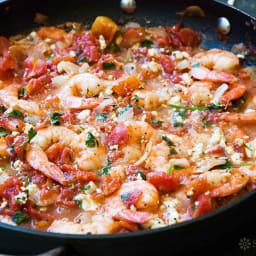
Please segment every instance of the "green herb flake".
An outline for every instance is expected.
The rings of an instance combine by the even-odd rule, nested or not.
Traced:
[[[123,34],[127,32],[128,31],[124,28],[123,28],[119,31]]]
[[[195,68],[200,67],[200,63],[196,63],[191,66],[193,68]]]
[[[18,92],[18,96],[20,97],[24,97],[25,93],[25,87],[21,88]]]
[[[125,60],[125,63],[129,63],[130,62],[130,58],[128,56]]]
[[[108,119],[107,115],[101,114],[96,114],[96,120],[105,121],[109,120]]]
[[[149,47],[153,44],[155,43],[151,40],[145,39],[147,40],[145,40],[140,44],[144,47]]]
[[[82,208],[82,201],[77,199],[76,199],[79,194],[76,194],[73,198],[73,199],[77,204],[79,207],[80,208]]]
[[[60,121],[59,118],[65,114],[63,113],[53,112],[55,113],[53,113],[50,115],[51,121],[52,124],[55,125],[60,125]]]
[[[78,64],[82,62],[88,62],[88,59],[84,56],[80,58],[75,62]]]
[[[74,183],[72,183],[72,189],[76,188],[75,187]]]
[[[99,174],[101,176],[105,175],[108,176],[109,176],[109,171],[112,167],[111,163],[109,159],[107,159],[106,162],[105,167],[102,168]]]
[[[88,184],[87,186],[83,188],[84,187],[80,187],[80,190],[85,191],[89,190],[91,187],[92,186]]]
[[[141,106],[137,105],[135,105],[135,108],[139,110],[143,110],[143,108]]]
[[[109,45],[108,50],[112,52],[116,53],[120,51],[120,48],[117,44],[113,43]]]
[[[214,167],[217,169],[230,169],[234,167],[230,161],[231,160],[227,159],[225,164],[219,165]]]
[[[167,144],[169,146],[174,146],[174,143],[165,135],[162,136],[162,140],[164,140]]]
[[[173,155],[178,154],[175,148],[171,147],[169,151],[169,155]]]
[[[167,171],[168,176],[169,175],[173,174],[174,167],[172,163],[171,163]]]
[[[212,125],[212,123],[207,121],[203,124],[203,128],[206,128]]]
[[[33,42],[34,41],[33,37],[27,37],[26,40],[30,42]]]
[[[242,163],[241,167],[242,166],[251,166],[253,164],[251,163]]]
[[[6,137],[6,136],[11,134],[11,132],[2,127],[0,127],[0,137]]]
[[[102,66],[104,70],[114,70],[115,68],[115,64],[112,62],[108,62],[110,63],[103,63]]]
[[[185,168],[183,167],[178,165],[174,165],[174,169],[176,170],[180,170]]]
[[[130,194],[128,193],[126,194],[121,195],[121,200],[123,201],[127,201],[129,198]]]
[[[139,95],[135,95],[130,99],[135,100],[143,99],[141,100],[145,99],[144,98],[137,96]]]
[[[14,213],[12,217],[13,222],[19,225],[20,224],[26,222],[26,221],[28,217],[28,216],[27,214],[20,211],[18,211]]]
[[[79,124],[79,128],[83,131],[85,131],[85,128],[80,125]]]
[[[186,117],[186,113],[182,111],[180,112],[178,112],[178,114],[181,118],[185,119]]]
[[[128,104],[128,105],[121,109],[119,113],[119,115],[121,115],[125,112],[130,108],[133,106],[130,104]]]
[[[152,122],[150,123],[155,124],[163,124],[164,122],[160,120],[155,119],[150,121]]]
[[[138,171],[137,170],[136,175],[140,175],[144,181],[145,179],[146,181],[146,176],[142,171]]]
[[[34,131],[32,127],[31,127],[28,132],[28,138],[25,142],[24,140],[24,143],[19,146],[20,147],[24,146],[25,144],[30,143],[31,140],[37,135],[37,131]]]
[[[175,128],[184,126],[184,123],[175,121],[174,123],[173,121],[173,127]]]
[[[6,116],[11,117],[13,117],[19,119],[23,121],[23,116],[21,112],[22,111],[16,110],[15,109],[11,112],[7,114],[9,115]]]
[[[85,144],[86,142],[86,145],[90,148],[92,148],[96,146],[96,145],[99,146],[99,144],[95,137],[94,136],[91,132],[88,132],[87,138]]]

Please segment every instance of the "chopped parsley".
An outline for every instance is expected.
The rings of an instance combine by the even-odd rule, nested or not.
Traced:
[[[140,44],[144,47],[149,47],[153,44],[155,43],[151,40],[145,39],[147,40],[145,40]]]
[[[0,137],[5,137],[10,134],[11,134],[11,132],[2,127],[0,127]]]
[[[124,28],[123,28],[119,31],[123,34],[127,32],[128,31]]]
[[[99,146],[99,144],[95,137],[94,136],[91,132],[88,132],[87,138],[85,143],[86,143],[87,146],[91,148],[95,147],[96,145]]]
[[[85,128],[80,125],[79,124],[79,128],[84,131],[85,131]]]
[[[212,125],[212,123],[207,121],[203,124],[203,128],[206,128]]]
[[[12,217],[13,222],[19,225],[20,224],[26,222],[28,218],[28,215],[27,214],[20,211],[18,211],[14,213]]]
[[[110,63],[103,63],[102,66],[104,70],[114,70],[115,68],[115,64],[112,62],[108,62]]]
[[[73,189],[75,188],[75,184],[73,182],[71,186],[72,186],[72,190]]]
[[[18,96],[20,97],[24,97],[25,93],[25,87],[21,88],[18,92]]]
[[[96,120],[107,121],[108,119],[107,115],[101,114],[96,114]]]
[[[31,140],[37,135],[37,131],[34,131],[32,127],[31,127],[28,132],[28,138],[24,143],[19,146],[20,147],[24,146],[25,144],[30,143]]]
[[[164,123],[164,122],[160,120],[155,119],[150,121],[152,122],[150,123],[155,124],[160,124]]]
[[[183,167],[178,165],[174,165],[174,169],[176,170],[180,170],[185,168]]]
[[[174,128],[181,127],[185,124],[184,123],[175,121],[174,123],[173,121],[173,126]]]
[[[125,112],[130,108],[133,106],[130,104],[128,104],[128,105],[121,109],[119,113],[119,115],[121,115]]]
[[[35,40],[31,37],[27,37],[26,40],[30,42],[33,42]]]
[[[242,166],[251,166],[253,164],[251,163],[242,163]]]
[[[64,113],[60,113],[57,112],[53,113],[50,115],[51,121],[52,124],[55,125],[60,125],[60,121],[59,118],[64,115]]]
[[[92,186],[88,184],[87,186],[83,188],[84,187],[80,187],[80,190],[86,191],[90,189],[91,187]]]
[[[169,151],[169,155],[173,155],[177,154],[177,152],[175,148],[171,147]]]
[[[137,170],[136,175],[140,175],[144,181],[145,179],[146,181],[146,176],[142,171],[138,171]]]
[[[19,119],[23,121],[23,117],[21,111],[17,110],[13,110],[12,112],[8,113],[7,117],[8,116],[9,117],[13,117]]]
[[[171,163],[167,171],[167,174],[171,175],[172,174],[173,174],[174,167],[172,163]]]
[[[107,159],[105,167],[102,168],[99,175],[102,176],[104,175],[109,176],[109,170],[110,170],[112,166],[110,161],[111,160]]]
[[[80,208],[82,208],[82,201],[78,199],[77,200],[77,196],[80,194],[76,194],[73,198],[73,199],[77,204],[79,207]]]
[[[134,95],[132,98],[132,100],[135,100],[144,99],[144,98],[137,96],[139,95]]]
[[[186,113],[182,111],[180,112],[178,112],[178,114],[181,118],[185,119],[186,117]]]
[[[162,140],[164,140],[167,144],[169,146],[174,146],[174,143],[165,135],[162,136]]]
[[[215,168],[220,169],[230,169],[234,167],[230,161],[231,160],[227,159],[225,164],[220,165],[216,166],[215,167]]]
[[[84,56],[80,58],[75,62],[78,64],[82,62],[88,62],[88,59]]]
[[[200,67],[200,63],[196,63],[191,66],[193,68]]]
[[[220,104],[212,105],[208,105],[203,107],[199,107],[195,106],[196,107],[182,106],[173,104],[169,104],[168,106],[173,108],[180,109],[189,110],[193,111],[197,110],[201,111],[206,110],[217,110],[225,108],[225,105]]]
[[[128,193],[126,194],[121,195],[122,202],[123,201],[127,201],[129,198],[130,194]]]

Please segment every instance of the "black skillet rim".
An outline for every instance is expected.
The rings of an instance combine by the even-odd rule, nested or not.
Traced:
[[[164,232],[171,230],[175,230],[181,228],[185,226],[191,226],[197,223],[203,222],[218,215],[230,210],[234,207],[255,195],[256,193],[256,189],[254,189],[247,193],[240,198],[235,200],[220,208],[212,212],[199,217],[182,222],[175,224],[159,228],[148,230],[144,230],[126,233],[102,234],[92,235],[94,234],[77,234],[59,233],[43,231],[16,226],[0,222],[0,228],[8,229],[9,230],[27,234],[49,238],[55,238],[70,239],[74,240],[78,239],[81,240],[85,239],[91,240],[112,239],[119,238],[117,239],[132,237],[136,237],[144,235],[152,235]],[[222,2],[219,0],[212,0],[221,6],[225,6],[227,8],[233,9],[233,11],[238,12],[243,15],[256,22],[256,18],[245,12],[233,6],[231,6],[226,3]],[[4,0],[0,5],[5,3],[11,2],[11,0]]]

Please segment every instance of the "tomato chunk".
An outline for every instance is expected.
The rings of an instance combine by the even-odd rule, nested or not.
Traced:
[[[121,42],[121,46],[127,48],[128,48],[137,43],[139,43],[145,40],[146,38],[146,36],[145,29],[141,27],[136,27],[138,28],[128,28],[126,32],[123,35],[123,40]]]
[[[168,174],[164,172],[152,172],[147,175],[147,181],[154,185],[158,190],[164,193],[167,193],[172,192],[176,190],[179,184],[178,178],[173,175]]]
[[[129,139],[128,130],[128,129],[124,124],[123,122],[120,122],[114,129],[108,137],[107,136],[106,144],[109,148],[112,145],[123,145],[127,143]]]
[[[142,194],[142,191],[136,190],[134,191],[132,191],[125,195],[121,195],[121,198],[123,202],[128,208],[132,205],[135,205],[139,199]]]
[[[168,74],[172,74],[175,68],[175,63],[169,56],[165,55],[161,55],[161,64],[163,67],[164,71]]]
[[[102,175],[100,186],[101,189],[103,194],[106,196],[113,194],[113,193],[119,189],[122,183],[120,179],[116,178],[113,178],[109,176],[104,175],[103,177]]]
[[[198,202],[198,206],[197,204],[196,209],[193,214],[193,217],[198,217],[202,215],[206,214],[214,210],[211,199],[210,195],[207,195],[203,194],[199,196],[197,200]]]

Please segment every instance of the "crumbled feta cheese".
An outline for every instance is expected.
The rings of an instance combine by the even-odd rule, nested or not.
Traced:
[[[85,120],[83,121],[87,120],[87,119],[90,115],[91,111],[87,109],[88,110],[84,110],[80,112],[77,116],[78,119],[81,120]]]
[[[180,105],[179,104],[181,103],[181,99],[180,96],[176,95],[176,96],[171,97],[168,102],[168,104]]]
[[[76,196],[75,194],[74,200],[82,202],[81,203],[81,208],[86,211],[92,211],[97,209],[97,205],[92,198],[91,195],[81,194],[77,194]]]
[[[22,161],[18,160],[16,160],[13,164],[13,168],[18,171],[20,171],[22,167],[23,163]]]
[[[142,225],[143,227],[147,229],[151,229],[158,228],[166,226],[162,219],[158,217],[153,219],[152,219],[146,223]]]
[[[86,195],[87,194],[91,194],[96,191],[97,188],[94,182],[92,181],[91,181],[87,184],[88,188],[88,189],[84,191]]]
[[[99,37],[100,49],[103,50],[107,47],[107,45],[103,35],[100,35]]]
[[[16,201],[20,204],[25,204],[28,198],[27,193],[23,192],[19,192],[19,194],[14,197]]]
[[[159,52],[154,48],[152,48],[148,50],[148,56],[156,57],[156,58],[160,56]]]
[[[39,190],[38,186],[35,184],[29,184],[25,189],[28,193],[29,196],[31,196],[37,193]]]
[[[118,145],[112,145],[108,148],[111,148],[109,149],[113,151],[114,150],[118,150]]]
[[[71,57],[75,57],[76,55],[75,51],[70,51],[69,54]]]
[[[29,130],[34,127],[30,124],[29,123],[25,123],[24,132],[24,133],[28,134]]]
[[[168,219],[168,224],[174,224],[178,222],[180,217],[179,218],[179,214],[176,209],[176,208],[178,204],[178,200],[176,198],[174,199],[167,198],[169,199],[165,199],[163,203],[163,206],[165,210],[165,213],[163,214],[165,217],[165,219]]]
[[[243,159],[243,154],[236,152],[235,153],[231,155],[231,162],[236,165],[240,165],[242,163]]]
[[[3,202],[1,203],[0,208],[2,208],[2,209],[6,207],[8,204],[8,203],[5,198],[3,198]]]
[[[162,70],[162,66],[156,62],[152,61],[150,62],[148,62],[142,65],[142,68],[145,69],[149,69],[155,73],[156,73]]]
[[[197,160],[201,158],[202,155],[204,150],[204,146],[203,143],[199,143],[191,149],[188,150],[188,154],[194,159],[192,160]]]

